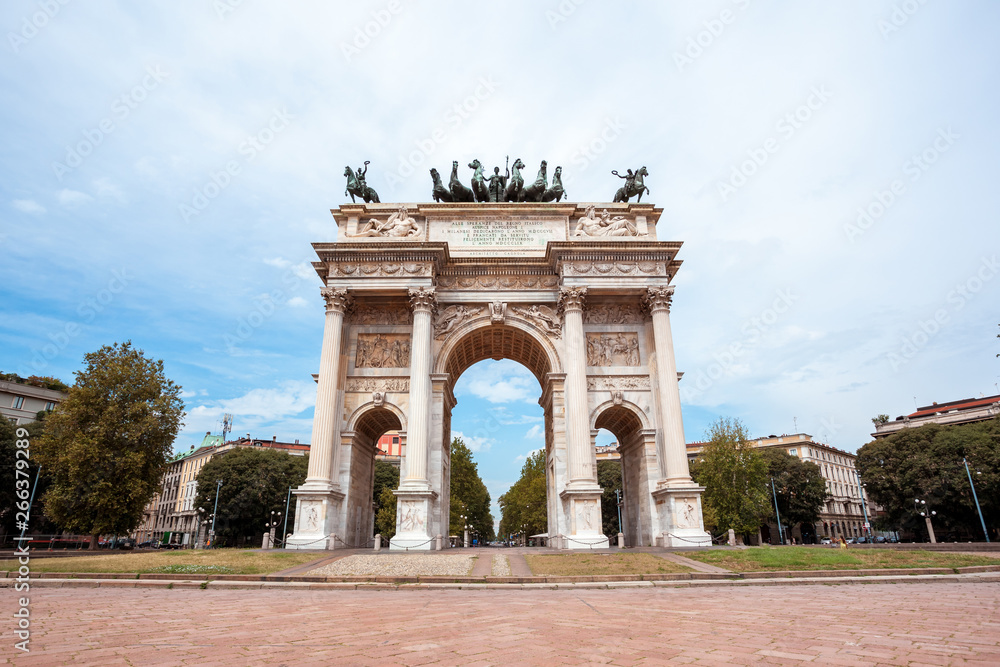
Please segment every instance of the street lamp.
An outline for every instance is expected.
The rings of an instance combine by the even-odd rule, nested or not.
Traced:
[[[272,511],[271,512],[270,521],[264,525],[269,529],[269,548],[274,548],[276,527],[281,520],[281,512]]]
[[[965,466],[976,505],[982,528],[983,529],[986,542],[989,543],[990,541],[983,517],[975,488],[971,474],[966,458],[963,456],[963,462]],[[977,471],[977,475],[981,475],[981,471]]]
[[[215,548],[215,525],[219,496],[219,492],[223,483],[221,479],[217,479],[217,490],[214,508],[212,515],[212,523],[209,535],[212,548]]]
[[[864,512],[865,524],[865,530],[868,534],[869,538],[871,537],[871,528],[868,515],[864,493],[863,485],[862,485],[856,469],[854,471],[856,479],[858,485],[859,495],[861,499],[862,507]]]
[[[931,518],[932,516],[936,516],[936,511],[928,511],[925,500],[915,499],[915,507],[920,516],[924,517],[930,541],[932,544],[936,544],[936,538],[933,529]]]

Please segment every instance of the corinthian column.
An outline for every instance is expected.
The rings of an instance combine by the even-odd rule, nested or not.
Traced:
[[[591,486],[597,481],[591,462],[592,455],[588,414],[585,346],[582,315],[587,288],[567,288],[560,291],[560,305],[564,314],[564,336],[566,355],[566,399],[567,463],[569,474],[569,486]]]
[[[682,418],[676,367],[669,314],[674,290],[673,286],[648,288],[643,300],[651,315],[656,355],[656,372],[659,391],[659,413],[665,452],[665,486],[693,486],[689,472]]]
[[[430,488],[427,476],[427,458],[429,435],[429,422],[431,387],[430,371],[432,336],[432,315],[435,305],[434,288],[418,288],[409,290],[413,319],[410,366],[410,385],[406,453],[406,476],[399,488]]]
[[[336,418],[337,384],[340,373],[340,355],[344,313],[350,307],[352,300],[345,289],[327,288],[320,290],[327,306],[321,355],[316,405],[315,409],[307,479],[302,489],[332,489],[338,484],[336,478],[339,448],[337,433],[338,427]]]

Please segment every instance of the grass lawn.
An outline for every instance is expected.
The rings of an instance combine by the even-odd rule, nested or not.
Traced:
[[[646,553],[631,553],[629,554],[587,554],[525,555],[526,561],[534,575],[573,576],[635,574],[655,574],[689,572],[689,568]]]
[[[764,547],[749,547],[743,550],[714,550],[683,553],[684,557],[721,567],[736,572],[802,570],[842,570],[900,568],[957,567],[1000,564],[1000,559],[988,556],[941,552],[876,549],[842,549],[835,547]]]
[[[32,559],[30,565],[33,572],[127,573],[242,574],[266,574],[276,572],[318,559],[320,555],[295,551],[263,553],[239,549],[218,549],[214,550],[176,550],[88,556]],[[17,560],[0,560],[0,570],[17,570]]]

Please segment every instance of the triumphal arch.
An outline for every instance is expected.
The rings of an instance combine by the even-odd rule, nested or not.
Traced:
[[[642,203],[587,204],[565,203],[441,203],[411,204],[348,203],[333,211],[339,242],[314,244],[326,311],[308,478],[296,492],[296,521],[289,548],[335,548],[372,545],[373,522],[372,496],[375,443],[385,431],[399,431],[405,447],[397,498],[397,528],[391,549],[435,549],[448,544],[451,422],[455,382],[468,367],[484,359],[511,359],[526,366],[539,382],[544,413],[549,545],[573,550],[609,546],[602,530],[594,441],[599,428],[617,436],[623,467],[623,530],[628,545],[707,546],[712,542],[702,523],[701,491],[689,475],[670,322],[670,309],[681,242],[657,242],[656,226],[662,210]]]

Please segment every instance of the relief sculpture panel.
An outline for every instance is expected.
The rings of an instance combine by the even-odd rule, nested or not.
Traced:
[[[410,354],[410,340],[408,335],[366,334],[358,334],[355,367],[360,368],[404,368],[409,366]]]
[[[617,365],[632,366],[638,366],[640,362],[639,346],[637,333],[620,333],[616,334],[600,333],[587,333],[587,362],[589,366],[613,366]]]

